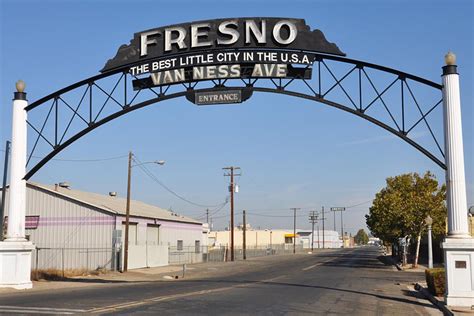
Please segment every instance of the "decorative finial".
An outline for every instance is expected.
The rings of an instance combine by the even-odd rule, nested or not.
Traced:
[[[445,56],[445,61],[446,65],[450,66],[451,65],[455,65],[456,63],[456,56],[453,52],[449,51]]]
[[[25,82],[21,80],[20,80],[16,82],[16,86],[17,92],[23,93],[26,85],[25,86]]]

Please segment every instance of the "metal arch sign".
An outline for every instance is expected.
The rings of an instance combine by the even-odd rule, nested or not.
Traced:
[[[139,32],[135,34],[129,45],[122,45],[114,58],[109,60],[100,72],[106,72],[124,68],[136,78],[132,83],[135,90],[166,85],[205,80],[215,80],[261,78],[278,78],[311,79],[311,67],[315,59],[315,54],[308,51],[334,55],[345,56],[335,44],[327,41],[323,33],[317,29],[312,31],[303,19],[283,18],[238,18],[234,19],[218,19],[173,25]],[[142,76],[149,73],[148,77]]]
[[[250,48],[257,49],[276,49],[303,50],[345,56],[339,49],[336,44],[328,42],[322,32],[317,29],[312,31],[306,24],[304,19],[284,18],[232,18],[230,19],[218,19],[186,23],[162,27],[139,32],[135,34],[129,45],[122,45],[118,50],[115,57],[107,61],[101,72],[105,72],[126,66],[141,64],[146,65],[148,61],[154,60],[173,55],[201,51],[213,51],[227,49],[246,49]],[[171,62],[165,62],[163,66],[172,67]]]
[[[303,19],[281,18],[231,18],[179,24],[136,33],[128,45],[122,45],[118,50],[115,57],[109,60],[98,75],[73,83],[35,101],[24,109],[29,113],[37,108],[49,108],[42,124],[27,120],[28,125],[37,135],[27,162],[27,166],[41,140],[52,148],[41,161],[35,164],[24,177],[28,179],[57,154],[91,131],[125,114],[159,102],[182,97],[197,105],[224,104],[240,103],[250,98],[253,92],[274,93],[315,101],[347,112],[373,123],[406,141],[445,170],[445,154],[436,136],[431,131],[427,116],[442,104],[443,99],[429,105],[429,110],[425,111],[418,107],[419,113],[411,123],[404,110],[405,100],[408,96],[418,106],[419,102],[411,87],[417,85],[427,87],[437,95],[443,89],[440,84],[399,70],[359,60],[346,58],[336,44],[328,42],[320,30],[311,30]],[[439,151],[438,155],[412,138],[411,130],[425,123]],[[383,100],[385,91],[399,87],[400,102],[396,104],[402,116],[394,116]],[[372,114],[371,108],[383,105],[389,115],[383,121]],[[381,88],[374,85],[379,73],[386,74],[394,80],[389,83],[381,82]],[[71,111],[71,117],[65,127],[61,129],[59,111],[64,112]],[[345,78],[358,76],[356,88],[347,91]],[[348,98],[343,102],[332,98],[334,93],[341,92]],[[108,111],[103,111],[111,102],[120,106]],[[74,125],[75,133],[71,124],[77,121],[85,123],[87,127],[82,127],[82,123]],[[107,98],[97,103],[97,93]],[[343,73],[334,72],[337,68],[344,69]],[[138,90],[129,94],[130,89]],[[172,84],[175,88],[169,91]],[[44,129],[52,124],[52,128]]]

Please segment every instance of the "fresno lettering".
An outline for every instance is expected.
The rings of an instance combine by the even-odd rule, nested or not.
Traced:
[[[188,48],[186,42],[190,42],[190,48],[197,48],[210,47],[214,45],[224,47],[235,44],[239,39],[242,34],[245,39],[245,44],[251,43],[253,37],[258,44],[265,45],[270,39],[267,39],[267,21],[264,19],[258,22],[254,20],[248,19],[243,21],[243,29],[239,28],[238,20],[227,20],[220,22],[215,30],[212,30],[212,24],[208,22],[190,24],[189,29],[182,26],[174,26],[159,30],[146,31],[139,34],[140,42],[140,57],[146,57],[151,49],[158,44],[159,39],[164,41],[164,52],[169,52],[176,48],[181,51]],[[271,39],[282,46],[286,46],[295,41],[298,32],[296,24],[289,20],[280,20],[273,25],[271,32]],[[214,41],[207,38],[211,31],[217,33],[217,37]],[[185,40],[189,37],[190,41]],[[239,33],[243,30],[243,34]]]

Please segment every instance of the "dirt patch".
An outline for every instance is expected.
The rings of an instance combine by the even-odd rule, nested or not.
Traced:
[[[73,277],[84,276],[97,276],[108,272],[104,269],[91,270],[81,269],[70,269],[66,270],[52,269],[40,269],[36,270],[31,270],[31,280],[36,281],[42,280],[55,281],[66,281],[71,280],[69,279]]]

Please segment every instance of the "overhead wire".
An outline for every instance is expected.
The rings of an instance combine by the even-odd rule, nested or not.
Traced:
[[[177,193],[173,190],[160,181],[150,170],[146,168],[140,160],[134,154],[134,159],[137,163],[136,167],[137,166],[151,179],[162,187],[167,191],[176,197],[192,205],[200,207],[218,207],[222,205],[222,203],[213,205],[208,205],[197,203],[186,198]]]
[[[216,214],[221,210],[223,209],[226,204],[228,204],[228,200],[226,200],[221,206],[211,211],[212,212],[208,214],[206,213],[203,215],[196,218],[197,219],[202,219],[207,217],[208,216],[210,217],[215,215]]]
[[[366,204],[370,202],[373,202],[373,199],[369,200],[368,200],[361,203],[349,206],[344,207],[346,208],[346,209],[355,207],[360,206]]]
[[[124,155],[108,157],[104,158],[86,159],[66,159],[56,158],[52,158],[51,161],[55,161],[72,162],[97,162],[115,160],[125,158],[129,155],[128,154],[124,154]],[[33,158],[40,159],[44,158],[45,157],[35,156],[30,156]],[[5,150],[4,149],[0,149],[1,152],[5,152]]]
[[[288,218],[292,218],[295,216],[293,215],[267,215],[250,212],[247,212],[247,214],[256,216],[265,217],[275,217]],[[308,215],[304,214],[305,215],[301,214],[303,215],[296,215],[296,217],[305,217]]]

